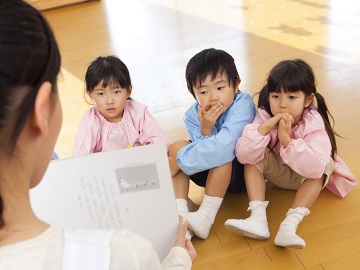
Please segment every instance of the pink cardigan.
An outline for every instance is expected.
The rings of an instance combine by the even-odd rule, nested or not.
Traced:
[[[133,100],[127,100],[122,120],[116,123],[110,123],[104,118],[95,106],[85,112],[80,122],[74,143],[73,156],[77,156],[92,153],[126,148],[128,146],[132,146],[131,147],[157,143],[164,144],[168,151],[170,146],[171,142],[164,131],[150,113],[145,105]]]
[[[267,147],[273,150],[275,154],[279,155],[283,163],[287,165],[298,174],[308,178],[320,178],[323,174],[325,168],[331,157],[331,146],[330,141],[326,132],[323,120],[316,107],[312,105],[309,109],[305,110],[302,119],[291,131],[291,135],[292,140],[285,149],[278,141],[277,130],[273,130],[264,137],[257,131],[260,124],[270,119],[270,115],[263,109],[258,109],[255,117],[253,123],[246,126],[241,137],[239,139],[236,146],[236,156],[240,163],[247,164],[255,164],[264,158],[264,154]],[[335,167],[333,172],[326,187],[332,192],[341,197],[345,197],[353,188],[357,183],[357,181],[341,158],[337,155],[335,158]]]

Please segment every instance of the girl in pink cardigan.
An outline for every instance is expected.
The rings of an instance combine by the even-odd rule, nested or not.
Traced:
[[[73,156],[77,156],[92,153],[119,149],[157,143],[164,144],[168,151],[170,146],[171,142],[163,130],[148,110],[146,106],[130,98],[132,90],[132,86],[129,72],[125,64],[118,58],[114,56],[109,56],[105,57],[98,57],[90,64],[85,75],[86,92],[96,105],[85,112],[80,122],[74,143]]]
[[[303,217],[310,213],[309,209],[317,198],[324,186],[340,197],[345,197],[358,182],[338,155],[334,131],[328,118],[333,118],[329,112],[324,99],[316,90],[314,74],[310,66],[300,59],[281,61],[270,72],[266,84],[260,92],[258,104],[258,111],[252,124],[247,125],[237,143],[236,150],[236,155],[240,163],[245,164],[245,178],[249,201],[250,218],[244,219],[230,219],[226,221],[225,227],[238,234],[256,239],[266,239],[270,237],[266,214],[266,208],[269,202],[265,200],[265,179],[279,188],[298,190],[294,201],[279,229],[274,241],[276,245],[286,247],[301,248],[305,247],[305,241],[296,234],[296,230]],[[317,102],[317,107],[312,103],[315,97]]]

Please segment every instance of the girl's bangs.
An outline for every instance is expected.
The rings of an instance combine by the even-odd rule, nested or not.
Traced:
[[[268,90],[269,92],[273,92],[280,93],[282,90],[286,93],[291,92],[295,92],[302,91],[302,89],[306,89],[304,87],[304,83],[301,78],[295,74],[291,74],[290,72],[282,75],[277,81],[276,78],[272,78],[274,79],[269,78],[268,83]]]

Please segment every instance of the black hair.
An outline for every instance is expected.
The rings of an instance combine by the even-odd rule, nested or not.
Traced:
[[[41,14],[34,8],[25,2],[20,0],[13,0],[11,1],[0,1],[0,109],[0,132],[1,138],[0,147],[0,151],[9,155],[13,155],[18,138],[30,113],[34,106],[35,99],[39,88],[46,80],[53,84],[52,92],[57,92],[56,79],[59,72],[61,63],[59,50],[53,33],[47,22]],[[0,228],[4,226],[4,221],[2,216],[3,210],[3,205],[0,193]]]
[[[321,94],[317,92],[315,76],[311,67],[304,61],[300,59],[296,59],[292,60],[285,60],[280,62],[274,66],[268,75],[267,80],[265,84],[259,93],[258,107],[264,109],[273,117],[271,112],[269,98],[271,92],[280,93],[282,89],[285,92],[293,92],[302,91],[307,98],[314,93],[317,103],[318,112],[324,120],[325,128],[330,140],[332,148],[332,158],[334,158],[337,152],[337,148],[335,136],[340,136],[334,131],[333,126],[335,122],[333,117],[327,107],[325,100]],[[306,109],[310,110],[310,106]]]
[[[240,79],[235,63],[234,59],[231,55],[224,51],[218,49],[210,48],[201,51],[191,58],[188,63],[186,69],[185,78],[186,76],[187,87],[192,96],[196,99],[193,89],[196,85],[202,82],[210,75],[213,81],[217,75],[221,75],[226,74],[229,85],[235,86]]]
[[[99,56],[93,61],[89,65],[85,75],[85,84],[86,92],[91,93],[98,84],[102,81],[102,87],[106,87],[110,84],[116,84],[123,88],[128,90],[131,86],[131,80],[129,71],[127,67],[118,57],[114,56]],[[131,99],[130,97],[127,99]]]

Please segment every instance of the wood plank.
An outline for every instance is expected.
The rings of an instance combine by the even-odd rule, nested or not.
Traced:
[[[324,262],[322,265],[324,270],[337,270],[341,269],[352,270],[356,270],[360,269],[360,262],[359,258],[360,254],[360,250],[356,252],[352,253],[339,258]]]
[[[93,1],[91,0],[24,0],[36,8],[41,11],[43,11],[51,9],[58,8],[71,5],[77,4],[89,1]]]
[[[307,249],[297,255],[299,259],[305,266],[305,267],[314,265],[336,259],[346,256],[355,252],[360,252],[360,234],[357,234],[350,237],[345,238],[334,242],[309,249]]]

